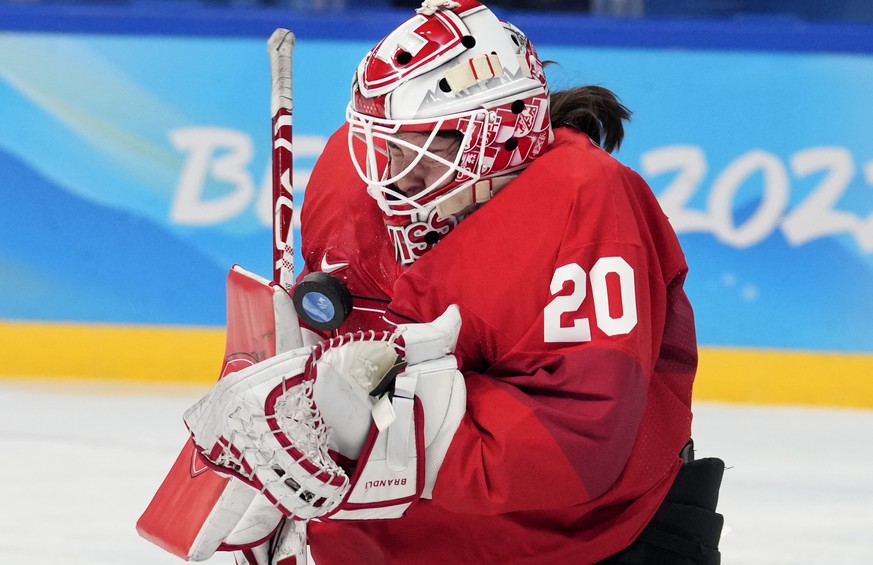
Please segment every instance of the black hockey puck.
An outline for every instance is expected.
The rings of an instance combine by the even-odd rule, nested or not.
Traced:
[[[303,322],[314,329],[324,331],[331,331],[336,329],[347,319],[352,309],[352,298],[344,282],[335,276],[322,272],[312,272],[294,287],[292,298],[296,312]]]

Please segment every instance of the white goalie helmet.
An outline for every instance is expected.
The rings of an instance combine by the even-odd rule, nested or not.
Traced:
[[[355,166],[381,210],[401,264],[411,264],[458,224],[460,220],[488,199],[525,167],[544,152],[552,137],[549,115],[549,92],[541,63],[532,44],[522,32],[510,24],[499,20],[489,9],[475,1],[426,0],[416,14],[379,42],[362,60],[355,75],[347,117],[349,124],[349,144]],[[431,172],[420,186],[399,188],[399,184],[423,168]],[[406,156],[401,165],[389,164],[388,151],[393,148]]]

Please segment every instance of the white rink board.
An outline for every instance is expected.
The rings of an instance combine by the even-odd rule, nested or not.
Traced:
[[[0,448],[3,464],[0,474],[0,562],[36,565],[169,565],[183,562],[141,539],[135,532],[135,523],[174,460],[186,437],[180,414],[205,391],[198,388],[167,388],[47,382],[0,381]],[[701,403],[697,405],[694,428],[699,457],[720,455],[728,466],[719,504],[728,524],[722,542],[723,562],[730,565],[869,565],[873,559],[873,411],[778,408]],[[207,563],[222,565],[234,563],[229,555],[219,555]]]

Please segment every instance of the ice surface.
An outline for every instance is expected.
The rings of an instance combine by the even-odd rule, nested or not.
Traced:
[[[169,565],[183,562],[139,537],[134,525],[180,451],[187,435],[180,415],[205,392],[205,387],[169,387],[0,380],[0,508],[0,562],[34,565]],[[728,466],[719,504],[728,524],[721,543],[725,565],[821,565],[873,563],[873,411],[756,407],[698,403],[694,426],[699,457],[720,456]],[[230,556],[219,554],[207,563],[220,565],[234,563]]]
[[[826,565],[873,564],[873,411],[735,406],[702,403],[697,406],[694,427],[699,457],[718,455],[728,465],[721,492],[719,510],[725,516],[726,526],[721,545],[724,565],[759,564]]]

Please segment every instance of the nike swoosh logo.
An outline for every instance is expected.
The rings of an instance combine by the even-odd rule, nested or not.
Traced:
[[[347,267],[349,266],[349,262],[344,262],[330,263],[328,260],[328,256],[326,252],[322,258],[321,265],[321,271],[328,274]]]

